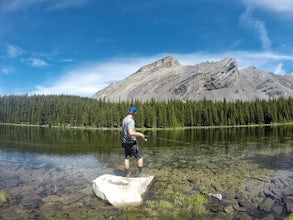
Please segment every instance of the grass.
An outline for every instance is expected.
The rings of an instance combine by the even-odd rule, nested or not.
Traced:
[[[4,203],[8,202],[9,198],[8,193],[5,191],[4,190],[0,190],[0,205],[4,204]]]
[[[199,193],[191,195],[184,195],[182,192],[169,188],[164,191],[163,195],[164,199],[158,200],[147,201],[144,210],[145,214],[155,219],[157,218],[170,219],[180,219],[183,215],[185,219],[186,218],[190,219],[198,217],[203,216],[208,213],[205,207],[206,203],[207,205],[207,200],[205,196]]]
[[[290,214],[289,216],[284,219],[285,220],[293,220],[293,214]]]

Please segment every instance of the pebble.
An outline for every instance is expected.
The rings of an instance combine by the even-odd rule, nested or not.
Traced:
[[[234,209],[232,205],[230,205],[226,207],[225,206],[224,210],[227,214],[232,215],[233,215],[234,211]]]

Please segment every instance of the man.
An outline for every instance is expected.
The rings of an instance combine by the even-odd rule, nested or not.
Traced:
[[[136,137],[140,137],[146,140],[146,136],[143,133],[135,131],[135,124],[134,117],[137,111],[137,107],[130,107],[128,114],[123,120],[122,123],[122,146],[125,150],[125,158],[124,163],[126,172],[124,176],[129,177],[132,175],[129,171],[130,165],[129,159],[133,156],[137,159],[138,170],[139,172],[139,177],[143,177],[144,176],[142,172],[143,164],[143,155],[139,147],[137,142]]]

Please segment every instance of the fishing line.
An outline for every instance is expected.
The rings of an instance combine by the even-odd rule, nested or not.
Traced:
[[[156,138],[158,139],[171,142],[184,143],[184,144],[191,145],[191,143],[187,142],[180,141],[171,139],[163,138]]]

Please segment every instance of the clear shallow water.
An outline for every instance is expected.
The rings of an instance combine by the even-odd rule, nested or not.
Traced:
[[[110,131],[83,130],[48,128],[36,128],[0,126],[0,188],[9,192],[10,202],[0,206],[0,219],[11,219],[11,215],[16,219],[32,218],[37,219],[107,219],[111,216],[116,219],[125,219],[129,214],[124,210],[118,210],[95,197],[92,192],[91,181],[101,174],[119,172],[123,170],[123,150],[120,146],[120,131]],[[241,193],[251,200],[259,200],[252,204],[260,204],[265,199],[266,195],[261,196],[265,188],[279,188],[280,192],[276,192],[275,201],[282,200],[283,196],[292,192],[293,168],[293,126],[283,126],[281,127],[245,128],[177,130],[159,131],[146,131],[150,137],[148,142],[139,142],[143,150],[145,159],[145,172],[165,172],[161,175],[169,175],[170,179],[179,176],[180,180],[187,179],[193,183],[190,189],[183,183],[182,187],[186,190],[205,187],[210,191],[221,193],[226,199],[223,204],[232,201]],[[246,213],[255,218],[260,218],[268,215],[284,217],[289,212],[283,207],[276,213],[271,206],[268,212],[257,207],[255,213],[245,206]],[[257,184],[263,184],[262,188],[248,192],[246,188],[252,186],[256,189]],[[221,206],[213,215],[227,215]],[[136,173],[136,161],[132,159],[132,169]],[[285,206],[284,203],[275,202],[274,206]],[[153,191],[154,195],[157,188],[155,181]],[[244,201],[239,199],[235,202],[240,204]],[[272,179],[277,184],[272,184]]]

